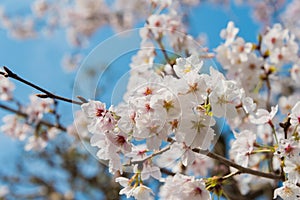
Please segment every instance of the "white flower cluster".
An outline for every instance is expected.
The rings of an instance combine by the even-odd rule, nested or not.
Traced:
[[[173,41],[175,30],[170,32],[173,23],[171,19],[178,24],[174,27],[182,27],[173,14],[151,15],[141,34],[143,39],[141,50],[133,57],[131,65],[132,70],[126,93],[124,97],[125,102],[115,107],[106,108],[104,103],[92,100],[82,105],[82,109],[88,119],[88,130],[92,133],[91,144],[99,149],[97,154],[98,158],[108,161],[110,173],[121,172],[131,167],[135,175],[130,179],[118,177],[117,181],[125,188],[119,193],[142,199],[152,198],[152,191],[142,183],[151,176],[157,180],[161,180],[160,168],[168,168],[176,173],[180,172],[180,162],[193,174],[207,175],[208,169],[212,167],[212,161],[194,152],[193,149],[198,148],[205,150],[210,148],[216,136],[213,128],[217,124],[215,119],[224,117],[230,119],[237,117],[237,107],[244,101],[251,102],[251,98],[245,96],[245,92],[240,88],[236,82],[228,80],[222,74],[212,67],[203,70],[205,60],[201,59],[202,52],[194,53],[186,58],[173,59],[166,57],[167,63],[157,70],[154,63],[157,49],[154,48],[156,44],[161,45],[163,38],[167,38],[169,42]],[[196,180],[191,176],[191,181],[185,185],[189,192],[185,194],[187,198],[194,196],[204,199],[209,199],[210,195],[201,181]],[[178,41],[186,42],[187,34],[176,35]],[[180,50],[173,46],[174,49],[180,51],[184,49],[188,50],[190,44],[186,43]],[[244,108],[252,109],[250,103],[245,103]],[[157,157],[152,156],[160,151]],[[161,187],[162,194],[165,187]],[[171,180],[168,184],[173,184]],[[205,70],[209,72],[204,74]]]
[[[191,178],[191,177],[179,174],[174,175],[176,176],[170,176],[166,178],[165,183],[162,187],[159,195],[161,199],[181,199],[202,200],[206,200],[211,199],[210,193],[205,189],[205,184],[203,180],[199,179]]]
[[[266,79],[275,79],[274,74],[282,69],[286,64],[298,62],[298,52],[299,48],[294,35],[290,33],[287,29],[282,28],[281,24],[277,24],[270,28],[262,35],[258,44],[246,42],[241,37],[237,37],[238,29],[234,26],[233,22],[229,22],[227,28],[221,31],[221,37],[225,39],[225,43],[219,46],[216,50],[217,55],[216,56],[218,60],[227,71],[227,76],[231,79],[238,81],[238,83],[242,85],[246,92],[246,94],[254,96],[255,90],[259,85],[260,82]],[[291,77],[295,77],[294,80],[298,81],[299,72],[297,71],[297,67],[296,63],[293,68]]]
[[[221,31],[221,37],[225,39],[225,43],[220,45],[216,50],[218,60],[227,71],[227,77],[234,80],[245,90],[246,94],[253,98],[246,97],[240,106],[244,109],[238,110],[238,117],[229,121],[231,127],[234,131],[235,140],[231,143],[230,158],[236,163],[246,167],[269,171],[268,162],[272,170],[278,170],[283,169],[283,173],[286,174],[283,186],[275,190],[274,197],[279,196],[284,199],[300,199],[299,176],[300,145],[299,141],[300,103],[299,92],[297,64],[299,59],[298,54],[299,48],[294,35],[288,30],[277,24],[267,30],[264,34],[260,36],[258,44],[245,42],[243,38],[237,37],[238,29],[234,26],[233,22],[229,22],[227,28]],[[251,190],[251,185],[254,177],[245,178],[244,176],[236,176],[235,178],[239,183],[242,193],[245,194]],[[294,92],[284,95],[284,84],[278,77],[283,77],[291,83],[289,86],[294,88]],[[280,119],[279,114],[287,115],[286,121],[281,123],[280,127],[276,125]],[[274,99],[273,94],[278,100],[279,105],[271,107],[271,99]],[[267,152],[272,153],[272,161],[268,161],[268,157],[265,156]],[[290,74],[283,73],[285,69],[290,69]],[[260,178],[260,181],[267,182],[267,180]],[[266,96],[263,92],[268,91]]]
[[[8,79],[2,76],[0,76],[0,100],[4,101],[8,101],[13,99],[13,97],[12,93],[15,87],[15,85]]]
[[[300,113],[300,101],[298,101],[294,107],[293,107],[289,116],[290,118],[290,123],[291,125],[289,133],[288,131],[286,137],[281,139],[275,153],[280,159],[284,161],[284,165],[283,170],[287,175],[287,180],[284,182],[282,187],[276,189],[274,193],[274,197],[279,196],[284,199],[300,199],[300,191],[299,187],[300,179],[300,150],[299,135]]]
[[[300,162],[299,147],[300,102],[298,98],[288,101],[298,93],[294,93],[287,97],[281,95],[279,105],[271,107],[270,99],[262,101],[263,97],[255,94],[265,90],[271,90],[271,82],[281,75],[279,71],[286,65],[297,61],[298,46],[291,33],[277,24],[260,37],[259,44],[247,43],[241,38],[237,37],[238,30],[231,21],[226,30],[222,30],[221,35],[226,41],[216,49],[218,59],[228,71],[228,81],[222,74],[211,66],[208,73],[203,73],[205,60],[200,59],[201,55],[193,53],[187,58],[180,57],[172,60],[166,56],[167,63],[162,66],[160,70],[155,69],[154,61],[156,56],[155,41],[160,45],[163,37],[171,36],[166,23],[160,20],[166,20],[167,14],[154,16],[146,26],[149,36],[142,35],[143,40],[142,45],[148,46],[139,51],[133,58],[131,66],[132,70],[124,102],[117,106],[107,109],[104,103],[97,101],[90,101],[82,105],[82,109],[89,120],[88,130],[93,134],[91,141],[92,145],[99,148],[97,155],[100,159],[108,160],[110,172],[121,172],[125,169],[133,168],[134,176],[130,179],[120,177],[116,180],[124,187],[120,193],[140,199],[153,199],[153,194],[151,189],[145,186],[143,181],[151,177],[163,182],[160,169],[167,168],[177,175],[166,179],[164,184],[160,189],[160,198],[165,199],[173,198],[184,199],[189,198],[210,199],[210,195],[201,181],[194,178],[195,174],[207,175],[208,169],[212,167],[212,162],[196,153],[195,149],[209,149],[216,137],[214,129],[217,118],[226,118],[234,133],[235,138],[230,147],[230,158],[237,164],[243,167],[264,171],[271,173],[282,169],[285,176],[284,185],[275,190],[274,197],[279,196],[284,199],[299,199]],[[253,186],[252,182],[256,179],[262,184],[275,183],[265,178],[255,178],[251,176],[238,175],[234,177],[238,183],[243,194],[247,194]],[[286,121],[277,126],[279,117],[278,107],[286,117]],[[181,169],[180,164],[190,171],[191,176],[180,175]],[[177,184],[181,185],[181,190],[177,189],[178,193],[169,193],[171,188],[178,188]],[[157,26],[152,28],[149,24]]]

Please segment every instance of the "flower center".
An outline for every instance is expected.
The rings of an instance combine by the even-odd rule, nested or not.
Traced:
[[[98,108],[96,111],[96,116],[98,117],[102,117],[104,112],[104,109]]]
[[[195,197],[197,195],[201,195],[202,193],[202,189],[198,187],[197,186],[194,190]]]
[[[125,137],[120,135],[117,135],[116,142],[121,145],[123,145],[126,141]]]
[[[271,41],[272,44],[275,44],[276,42],[276,38],[272,38]]]
[[[293,148],[289,143],[288,146],[284,148],[285,152],[288,154],[292,152],[293,150]]]
[[[152,93],[152,91],[148,86],[143,94],[146,96],[153,94]]]
[[[163,106],[167,111],[167,113],[170,109],[174,107],[173,104],[173,102],[172,101],[168,101],[164,100],[164,105]]]

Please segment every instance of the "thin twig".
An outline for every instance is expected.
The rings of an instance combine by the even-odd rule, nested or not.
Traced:
[[[172,143],[170,144],[164,148],[160,149],[162,150],[157,151],[150,155],[140,160],[132,161],[129,162],[131,163],[124,165],[127,166],[135,164],[139,164],[144,162],[149,159],[153,159],[152,158],[165,152],[168,151],[173,143],[173,141],[169,141],[169,137],[168,140],[168,141]]]
[[[173,172],[165,168],[161,168],[161,170],[160,168],[161,172],[167,175],[175,176],[176,173]]]
[[[167,63],[171,65],[172,67],[172,62],[171,64],[170,60],[169,56],[168,56],[165,48],[162,42],[161,38],[157,39],[156,40],[162,52]]]
[[[226,165],[234,168],[240,171],[240,173],[244,173],[251,174],[257,176],[268,178],[272,179],[279,180],[283,178],[281,175],[272,174],[259,171],[248,168],[246,168],[231,161],[225,158],[224,157],[209,151],[210,150],[204,150],[196,148],[197,149],[193,149],[194,152],[199,153],[203,155],[207,155],[209,157],[219,161]]]
[[[162,39],[160,38],[158,39],[156,39],[156,41],[158,44],[162,52],[167,63],[171,66],[172,74],[175,78],[179,78],[176,73],[174,69],[174,64],[176,63],[172,62],[171,61],[171,60],[168,55],[166,50],[162,42]]]
[[[271,106],[271,101],[270,103],[271,99],[271,85],[268,75],[267,76],[266,81],[267,91],[267,95],[266,106],[268,110],[269,110]]]
[[[238,175],[242,173],[239,171],[237,171],[226,175],[220,178],[223,180],[224,180],[228,179],[236,175]]]
[[[16,74],[14,73],[9,69],[7,67],[3,66],[3,70],[4,68],[5,72],[0,72],[3,76],[12,78],[19,81],[36,89],[44,93],[45,94],[39,95],[37,95],[38,97],[43,98],[50,98],[59,100],[79,105],[84,104],[81,102],[77,101],[60,96],[54,94],[40,87],[35,84],[28,81],[20,77]]]
[[[59,113],[57,111],[58,106],[58,102],[55,98],[54,100],[54,108],[53,113],[55,116],[56,124],[59,125],[60,123],[60,117],[61,117]]]

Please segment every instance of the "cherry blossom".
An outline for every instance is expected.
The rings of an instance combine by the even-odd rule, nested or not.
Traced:
[[[108,110],[106,110],[106,105],[98,101],[89,101],[91,102],[82,105],[82,109],[88,118],[91,119],[91,123],[88,126],[88,130],[92,133],[106,132],[107,130],[111,130],[115,127],[116,121],[114,118],[113,114]]]
[[[1,127],[1,131],[2,131],[13,138],[17,138],[20,140],[24,140],[27,136],[28,133],[32,131],[32,128],[28,125],[19,120],[18,116],[14,115],[7,115],[2,118],[4,123]]]
[[[28,138],[28,142],[25,147],[25,150],[28,151],[32,150],[39,151],[43,149],[47,146],[47,142],[42,138],[41,137],[37,137],[33,135]]]
[[[197,55],[191,55],[191,56],[185,59],[186,58],[180,58],[176,59],[176,65],[174,65],[174,69],[178,77],[183,77],[183,75],[188,73],[192,71],[199,72],[203,64],[203,61],[200,60]]]
[[[230,23],[229,21],[226,29],[222,29],[220,33],[221,38],[225,39],[226,40],[225,45],[229,45],[230,44],[234,41],[236,36],[239,31],[239,29],[235,27],[234,23],[231,20]]]
[[[161,178],[161,175],[160,168],[156,166],[150,161],[143,163],[143,168],[141,172],[141,178],[142,180],[146,180],[150,178],[150,176],[158,180],[162,179]]]
[[[10,80],[2,76],[0,78],[0,100],[7,101],[12,99],[12,91],[14,90],[15,86]]]
[[[298,156],[300,152],[300,146],[299,142],[296,141],[292,138],[288,138],[290,139],[284,139],[280,140],[280,142],[275,155],[277,155],[281,157],[285,157],[287,158],[294,157],[298,157]]]
[[[130,185],[130,180],[127,178],[123,177],[119,177],[114,180],[120,184],[120,185],[124,187],[124,188],[120,190],[119,194],[122,195],[122,194],[126,194],[126,195],[128,199],[131,195],[132,197],[133,191],[134,188]]]
[[[300,199],[300,191],[299,187],[294,184],[287,181],[285,182],[283,182],[283,186],[279,188],[275,189],[274,194],[274,199],[278,196],[279,196],[285,200],[296,200]]]
[[[300,122],[300,102],[297,102],[293,108],[292,108],[290,116],[291,118],[291,124],[295,126],[297,126]]]
[[[217,85],[211,93],[210,96],[210,101],[212,108],[212,113],[217,117],[222,117],[227,116],[225,117],[231,118],[235,117],[237,115],[235,107],[236,101],[237,98],[238,100],[240,96],[240,92],[235,82],[229,81],[222,81],[222,84]]]
[[[154,199],[153,197],[153,193],[151,189],[148,187],[144,185],[141,185],[137,187],[133,190],[133,197],[134,195],[135,199],[140,200],[150,200]]]
[[[211,199],[210,193],[205,189],[205,185],[201,179],[195,179],[194,177],[190,177],[179,174],[177,174],[173,177],[167,177],[166,180],[165,184],[160,188],[160,198],[163,199],[200,199],[207,200]]]
[[[246,113],[248,113],[253,114],[251,113],[255,110],[256,106],[256,103],[254,103],[252,98],[248,97],[246,97],[242,99],[242,104],[244,109]]]
[[[165,7],[167,7],[171,5],[172,4],[172,0],[152,0],[152,4],[154,4],[156,6],[160,6],[164,8]]]
[[[139,200],[146,199],[153,199],[153,191],[148,187],[140,183],[138,186],[136,184],[132,186],[134,179],[137,175],[137,174],[130,179],[124,177],[120,177],[116,178],[116,182],[118,182],[121,186],[125,187],[121,190],[120,191],[119,195],[126,194],[127,199],[128,198],[132,196],[136,199],[141,199]]]
[[[299,14],[299,10],[300,6],[299,1],[295,0],[291,1],[290,1],[285,10],[281,15],[280,17],[282,20],[284,25],[295,34],[298,39],[299,37],[299,24],[297,20],[295,19],[297,18]]]
[[[53,101],[52,99],[42,99],[38,97],[35,95],[31,95],[30,98],[30,105],[26,108],[26,112],[29,116],[29,121],[32,122],[36,122],[42,119],[45,113],[50,113],[54,102]]]
[[[182,158],[182,151],[180,148],[180,144],[179,147],[177,143],[173,143],[175,144],[171,145],[170,150],[167,151],[160,155],[156,160],[157,165],[161,168],[163,168],[165,167],[169,169],[173,172],[175,172],[175,173],[180,171],[180,162],[177,161]]]
[[[251,155],[254,149],[254,144],[256,141],[256,135],[250,131],[249,130],[245,130],[239,133],[235,133],[236,140],[232,142],[230,153],[230,157],[235,160],[235,162],[240,164],[243,166],[248,166],[249,162],[251,162],[251,159],[257,159],[255,155]]]
[[[284,170],[288,175],[288,180],[291,182],[296,184],[300,182],[300,174],[299,169],[300,167],[299,154],[291,158],[287,159],[286,158]]]
[[[192,172],[196,176],[206,177],[208,175],[209,171],[209,170],[213,168],[214,164],[213,160],[206,156],[205,155],[195,154],[195,158],[192,163],[191,165],[187,165],[188,170]]]
[[[295,82],[299,84],[300,76],[300,66],[298,64],[294,64],[292,68],[291,69],[291,77]]]
[[[285,96],[281,96],[278,101],[279,105],[279,106],[281,113],[286,114],[288,114],[293,106],[294,105],[296,104],[299,98],[299,96],[297,95],[292,95],[287,97]]]
[[[254,115],[250,115],[250,121],[255,124],[263,124],[271,122],[274,117],[276,114],[278,110],[278,105],[275,105],[277,106],[271,108],[271,112],[266,111],[268,110],[262,109],[258,109],[256,113],[255,112],[255,117]]]

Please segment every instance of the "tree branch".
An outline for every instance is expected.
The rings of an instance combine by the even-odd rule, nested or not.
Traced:
[[[74,104],[80,105],[84,103],[77,101],[60,96],[54,94],[40,87],[35,84],[28,81],[20,77],[5,66],[3,66],[3,68],[5,71],[6,72],[1,71],[3,72],[0,71],[0,74],[7,78],[9,77],[19,81],[40,91],[44,93],[45,94],[39,95],[37,95],[38,97],[43,98],[50,98],[59,100]]]
[[[165,147],[158,151],[157,151],[150,155],[145,157],[146,158],[140,159],[142,160],[130,161],[130,163],[125,165],[126,166],[132,165],[135,164],[139,164],[144,162],[149,159],[151,159],[156,156],[161,154],[169,150],[171,146],[171,145],[173,142],[171,144]]]
[[[0,108],[4,109],[5,110],[9,111],[25,118],[29,117],[28,116],[27,114],[18,110],[14,109],[2,104],[0,104]],[[66,132],[67,130],[64,126],[60,125],[61,124],[56,125],[44,120],[40,120],[39,123],[43,125],[52,128],[50,127],[54,127],[60,129],[62,131]]]
[[[234,168],[238,170],[239,170],[240,173],[246,173],[262,177],[271,179],[280,180],[283,178],[281,175],[272,174],[259,171],[248,168],[246,168],[231,161],[225,158],[224,157],[209,151],[210,150],[204,150],[197,148],[196,148],[192,150],[194,151],[194,152],[202,154],[219,161],[226,165]]]

